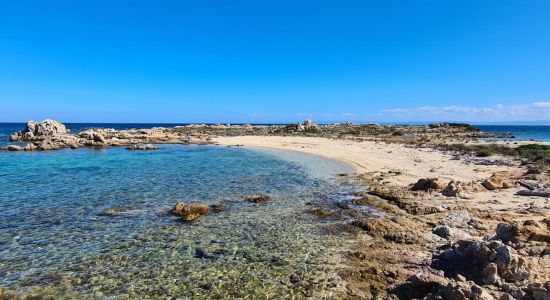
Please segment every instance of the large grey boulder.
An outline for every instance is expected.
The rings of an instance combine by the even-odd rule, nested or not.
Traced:
[[[21,131],[15,133],[10,136],[10,141],[34,141],[41,140],[55,136],[69,133],[65,126],[61,123],[57,121],[49,119],[46,119],[41,122],[37,123],[33,121],[28,121],[25,129]]]

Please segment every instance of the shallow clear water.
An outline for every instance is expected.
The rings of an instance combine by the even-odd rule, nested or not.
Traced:
[[[303,215],[309,201],[334,201],[346,197],[354,188],[339,183],[336,173],[350,171],[335,162],[296,153],[212,146],[162,145],[159,151],[139,152],[116,148],[97,151],[85,149],[27,153],[0,152],[0,285],[9,291],[23,295],[50,295],[56,298],[154,298],[172,296],[184,298],[195,297],[256,297],[338,295],[343,284],[335,272],[342,267],[342,237],[320,234],[320,223]],[[188,202],[225,203],[225,212],[210,213],[192,224],[184,223],[167,213],[179,199]],[[269,194],[273,199],[267,203],[257,204],[245,202],[240,197],[251,194]],[[126,211],[121,216],[102,216],[101,212],[111,207]],[[206,255],[204,249],[217,250]]]

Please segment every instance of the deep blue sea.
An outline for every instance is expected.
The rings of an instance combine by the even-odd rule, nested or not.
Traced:
[[[522,140],[543,141],[550,142],[550,125],[476,125],[474,126],[482,131],[496,133],[510,133],[514,135],[514,138],[511,140]]]
[[[29,295],[48,296],[54,299],[94,299],[191,298],[268,298],[306,294],[316,298],[338,294],[341,280],[337,275],[342,266],[347,238],[325,233],[320,222],[304,213],[315,202],[331,202],[347,199],[357,188],[343,182],[336,174],[349,171],[346,167],[332,161],[297,153],[205,145],[160,145],[160,150],[147,152],[131,151],[121,148],[98,150],[85,149],[44,152],[0,152],[0,287],[24,297]],[[220,213],[211,213],[192,223],[185,223],[167,213],[177,201],[213,203],[225,202],[225,210]],[[251,194],[268,194],[272,200],[261,204],[247,203],[241,196]],[[3,125],[1,130],[4,140],[10,132],[21,129],[21,125]],[[114,216],[101,215],[105,209],[118,209],[124,213]],[[291,277],[300,279],[298,283],[289,281]],[[69,125],[73,132],[81,127]]]

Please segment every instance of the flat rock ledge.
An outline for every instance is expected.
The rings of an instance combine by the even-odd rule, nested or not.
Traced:
[[[134,145],[132,145],[125,148],[128,150],[139,150],[143,151],[152,150],[156,150],[160,149],[156,146],[152,144],[140,145],[136,145],[138,144]]]

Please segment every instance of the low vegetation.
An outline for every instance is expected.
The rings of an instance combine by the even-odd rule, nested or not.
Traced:
[[[479,145],[449,144],[440,144],[439,147],[448,150],[460,152],[471,152],[480,157],[487,157],[495,155],[514,156],[526,160],[526,163],[532,164],[530,167],[530,173],[542,173],[547,172],[550,166],[550,145],[534,144],[529,144],[512,147],[497,144]]]

